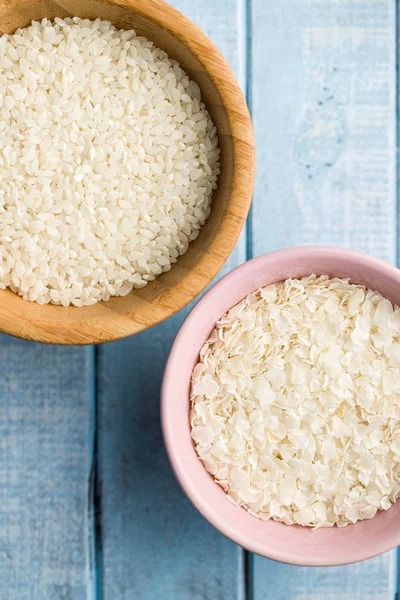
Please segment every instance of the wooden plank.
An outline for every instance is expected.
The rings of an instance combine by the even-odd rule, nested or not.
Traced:
[[[130,600],[134,598],[157,600],[226,600],[244,600],[243,551],[208,525],[186,498],[174,478],[162,442],[159,417],[159,391],[163,367],[174,336],[187,310],[152,329],[125,340],[99,347],[99,386],[98,391],[99,413],[99,452],[101,487],[102,540],[101,559],[103,600]],[[173,4],[201,27],[220,49],[244,85],[244,29],[241,0],[227,0],[223,3],[206,0],[198,4],[190,0],[176,0]],[[245,260],[245,241],[243,237],[228,262],[226,270]]]
[[[0,428],[1,450],[0,481],[0,597],[6,600],[86,600],[87,553],[86,548],[87,527],[86,522],[87,502],[86,495],[87,473],[86,451],[87,427],[85,364],[85,349],[53,347],[22,341],[3,335],[0,338],[0,362],[3,370],[0,385]]]
[[[366,251],[385,259],[394,260],[395,237],[394,232],[395,191],[394,186],[395,164],[394,142],[395,124],[395,35],[394,0],[325,0],[291,0],[281,5],[254,0],[253,29],[253,112],[258,160],[258,173],[253,210],[256,218],[253,230],[254,252],[259,253],[289,245],[323,243],[340,245]]]
[[[396,167],[395,162],[395,0],[288,0],[284,4],[253,0],[253,43],[252,102],[258,160],[258,175],[253,206],[252,234],[254,255],[292,245],[325,244],[342,246],[368,252],[391,262],[395,260]],[[362,600],[393,600],[395,591],[395,556],[393,552],[362,564],[336,569],[308,569],[277,564],[254,556],[251,563],[253,600]]]
[[[219,599],[243,599],[242,552],[205,522],[182,492],[174,478],[162,442],[159,419],[159,391],[161,376],[161,367],[164,363],[178,323],[176,318],[148,332],[141,333],[130,339],[110,344],[100,349],[100,449],[102,492],[102,556],[103,594],[105,600],[129,600],[136,598],[156,600]]]
[[[272,562],[258,557],[253,559],[254,576],[252,600],[381,600],[395,600],[395,590],[396,552],[391,552],[371,560],[344,567],[318,568],[295,567]]]

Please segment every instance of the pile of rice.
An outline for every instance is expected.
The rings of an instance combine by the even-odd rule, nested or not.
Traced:
[[[108,22],[83,20],[76,17],[34,23],[0,39],[0,288],[9,287],[28,301],[80,306],[127,294],[134,288],[140,288],[170,267],[197,236],[209,214],[212,192],[216,189],[220,166],[216,129],[200,97],[199,88],[172,59],[146,39],[130,31],[118,30]]]
[[[400,495],[400,308],[394,307],[378,293],[339,279],[312,276],[299,280],[291,280],[264,288],[250,295],[226,314],[218,323],[201,352],[200,359],[193,372],[191,396],[192,405],[191,416],[192,436],[199,456],[207,469],[226,492],[228,498],[257,517],[313,527],[342,526],[373,517],[377,511],[388,509]]]

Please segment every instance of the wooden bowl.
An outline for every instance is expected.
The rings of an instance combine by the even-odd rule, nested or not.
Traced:
[[[245,101],[232,72],[219,52],[202,32],[186,18],[161,0],[7,0],[0,0],[0,33],[12,33],[17,28],[26,26],[35,19],[75,16],[92,19],[99,18],[110,21],[119,28],[132,29],[145,36],[179,62],[192,79],[200,86],[202,97],[218,129],[222,167],[218,188],[213,197],[211,214],[199,236],[168,273],[164,273],[144,288],[133,291],[125,297],[118,297],[83,308],[38,304],[25,301],[9,290],[0,290],[0,330],[12,335],[41,342],[64,344],[80,344],[99,343],[125,337],[152,326],[172,315],[189,302],[212,280],[231,252],[244,224],[251,200],[254,174],[254,149],[251,123]]]

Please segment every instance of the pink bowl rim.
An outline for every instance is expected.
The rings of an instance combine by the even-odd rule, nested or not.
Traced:
[[[169,408],[168,398],[172,373],[175,368],[175,363],[185,346],[187,334],[202,311],[217,295],[235,279],[240,280],[241,273],[248,271],[256,276],[260,268],[276,257],[287,261],[307,259],[311,256],[325,255],[339,260],[356,259],[362,264],[400,281],[400,269],[370,255],[350,250],[328,246],[299,246],[274,251],[251,259],[230,271],[210,287],[189,313],[182,324],[173,342],[164,371],[161,389],[161,420],[163,439],[173,472],[186,495],[205,519],[227,538],[251,552],[279,562],[300,566],[337,566],[355,563],[372,558],[393,549],[400,544],[400,535],[378,543],[372,552],[361,547],[352,560],[341,560],[340,558],[327,562],[323,559],[304,560],[296,553],[276,551],[255,541],[244,533],[236,530],[221,520],[218,512],[209,506],[206,498],[192,483],[190,475],[184,467],[177,451],[172,430],[173,415]]]

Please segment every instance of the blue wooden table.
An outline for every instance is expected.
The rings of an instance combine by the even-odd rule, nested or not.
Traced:
[[[210,527],[189,503],[173,477],[162,443],[159,419],[159,390],[162,371],[171,342],[187,310],[165,323],[129,339],[95,348],[41,346],[2,336],[0,340],[0,362],[2,366],[0,420],[0,600],[394,600],[397,586],[396,551],[347,568],[303,568],[287,566],[248,554]],[[225,55],[246,93],[254,122],[257,152],[257,175],[253,205],[247,226],[224,272],[252,256],[295,244],[331,244],[365,251],[395,264],[399,248],[397,217],[397,54],[396,31],[397,9],[395,0],[175,0],[174,5],[199,25]]]

